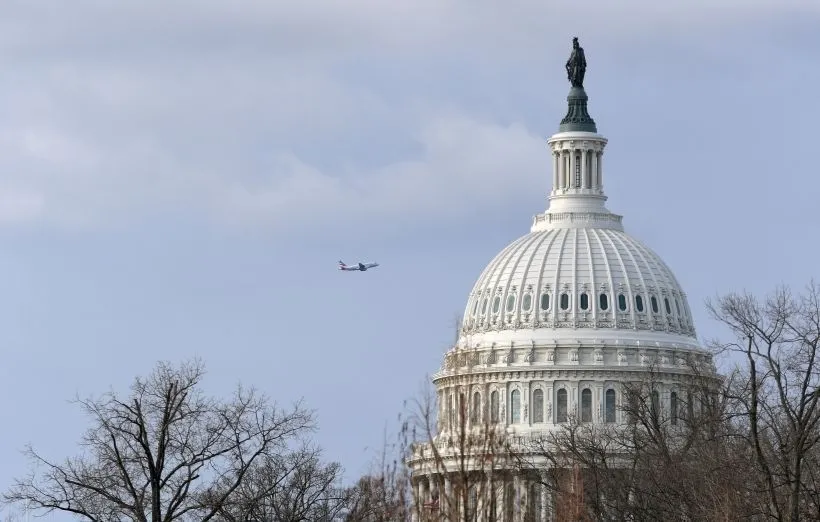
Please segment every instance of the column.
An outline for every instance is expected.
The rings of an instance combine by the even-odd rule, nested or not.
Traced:
[[[545,487],[544,490],[544,496],[545,500],[544,507],[544,513],[543,517],[545,522],[553,522],[555,515],[555,498],[552,492]]]
[[[581,166],[580,170],[581,176],[581,188],[588,189],[589,187],[589,177],[587,161],[587,149],[581,149]]]
[[[421,514],[423,507],[422,485],[422,481],[420,478],[416,483],[414,488],[414,497],[413,508],[411,512],[411,522],[419,522],[421,519]]]
[[[544,419],[546,423],[554,424],[555,415],[554,411],[555,407],[555,399],[552,386],[545,387],[545,415]]]
[[[499,522],[511,522],[506,520],[505,498],[506,486],[506,481],[503,479],[496,484],[496,490],[492,493],[496,495],[495,513],[496,515],[495,519]]]
[[[546,479],[542,477],[542,482],[539,486],[539,497],[541,516],[539,522],[548,521],[551,517],[549,516],[550,510],[547,487],[545,485]]]
[[[603,383],[594,385],[595,392],[593,395],[593,409],[594,415],[593,422],[599,423],[603,423],[604,419],[603,417],[604,413],[603,409],[604,403],[604,395]]]
[[[561,150],[559,154],[560,154],[560,164],[561,168],[560,179],[560,186],[561,190],[565,190],[567,187],[567,182],[568,160],[568,156],[564,150]]]
[[[599,151],[596,155],[596,171],[598,182],[599,189],[603,189],[602,176],[602,151]]]
[[[573,150],[569,152],[570,158],[570,165],[569,172],[570,170],[569,182],[568,186],[571,188],[576,188],[575,178],[576,170],[576,151]]]
[[[598,173],[598,152],[593,149],[591,158],[592,162],[591,172],[592,182],[592,187],[597,190],[601,189],[600,188],[600,181]]]
[[[553,183],[552,190],[556,192],[558,191],[559,187],[560,166],[559,161],[559,153],[555,151],[552,152],[553,160]]]
[[[513,520],[516,522],[522,520],[521,514],[524,506],[522,504],[523,499],[521,495],[521,477],[516,473],[513,477]]]
[[[440,495],[439,506],[439,510],[442,515],[446,514],[444,518],[448,521],[453,513],[454,501],[452,490],[452,485],[449,474],[444,473],[444,494]]]

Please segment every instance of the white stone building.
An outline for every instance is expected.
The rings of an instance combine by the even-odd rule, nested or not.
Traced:
[[[410,460],[415,497],[426,506],[414,516],[425,519],[424,510],[436,506],[440,488],[449,493],[451,486],[448,459],[455,467],[459,426],[495,426],[509,437],[531,437],[558,428],[574,416],[578,422],[615,425],[627,422],[620,408],[623,383],[633,382],[652,372],[654,401],[674,419],[681,401],[680,383],[690,374],[693,363],[714,373],[711,357],[698,342],[686,294],[665,262],[647,246],[625,232],[621,216],[606,209],[604,154],[607,141],[587,112],[587,98],[582,80],[574,82],[568,97],[568,112],[556,133],[546,141],[551,155],[552,181],[548,210],[535,216],[529,233],[513,241],[488,263],[469,294],[458,341],[445,356],[443,366],[433,379],[438,399],[438,433],[435,438],[439,463],[423,445]],[[509,474],[494,473],[501,486],[492,489],[494,514],[482,513],[477,520],[551,520],[552,500],[539,485],[528,484],[511,469]],[[459,421],[460,411],[468,416],[461,425]]]

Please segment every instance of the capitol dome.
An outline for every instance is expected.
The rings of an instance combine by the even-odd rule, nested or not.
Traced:
[[[512,242],[491,261],[479,277],[471,292],[464,315],[462,333],[476,341],[485,339],[499,342],[526,338],[540,342],[567,338],[661,340],[695,346],[695,332],[685,294],[671,271],[661,258],[641,242],[620,230],[609,228],[556,227],[534,231]]]
[[[587,111],[587,95],[583,89],[573,86],[568,97],[568,112],[556,133],[546,141],[552,153],[552,186],[548,210],[534,217],[529,233],[512,242],[493,259],[479,276],[468,298],[456,349],[489,350],[508,348],[507,359],[547,360],[551,365],[561,363],[563,354],[574,359],[565,362],[574,364],[593,363],[601,364],[655,361],[663,363],[706,357],[699,345],[686,295],[671,270],[658,255],[640,241],[625,232],[621,216],[613,213],[605,206],[603,155],[608,140],[598,133],[595,123]],[[515,357],[524,346],[530,349],[526,356]],[[484,360],[493,360],[492,355],[483,352]],[[559,350],[547,354],[546,347]]]
[[[567,98],[568,110],[556,133],[546,141],[551,157],[551,188],[547,210],[534,216],[528,233],[513,241],[490,261],[470,290],[456,343],[445,353],[443,365],[433,377],[437,400],[434,437],[415,447],[409,461],[417,507],[413,520],[423,520],[427,509],[437,510],[467,472],[476,474],[478,484],[486,485],[484,496],[470,501],[475,507],[466,510],[458,498],[446,508],[453,512],[481,510],[478,520],[527,520],[553,520],[558,499],[542,480],[534,480],[542,469],[556,463],[537,451],[530,456],[530,469],[519,469],[513,463],[493,462],[489,470],[481,467],[489,455],[474,441],[493,440],[492,434],[502,434],[519,455],[528,455],[526,441],[537,441],[581,423],[594,430],[617,430],[630,423],[629,406],[637,389],[651,406],[654,421],[671,427],[686,417],[693,418],[708,401],[702,389],[693,387],[694,377],[717,378],[711,355],[699,345],[686,294],[668,266],[655,252],[625,231],[622,217],[605,207],[603,155],[608,140],[599,133],[587,109],[588,98],[582,84],[587,62],[576,38],[567,68],[572,87]]]

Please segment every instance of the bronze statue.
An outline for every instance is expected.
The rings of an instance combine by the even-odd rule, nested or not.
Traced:
[[[573,87],[583,88],[583,83],[586,67],[586,62],[583,48],[579,45],[577,36],[572,39],[573,45],[573,49],[569,58],[566,64],[568,79]]]

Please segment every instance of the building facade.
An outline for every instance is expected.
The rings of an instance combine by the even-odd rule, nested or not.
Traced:
[[[587,61],[576,39],[566,72],[572,85],[567,100],[569,106],[556,134],[547,139],[552,173],[548,209],[534,217],[529,233],[513,241],[489,262],[468,296],[457,343],[445,354],[443,366],[434,376],[438,407],[435,437],[417,447],[409,461],[416,505],[415,519],[427,519],[445,509],[478,511],[472,520],[553,520],[556,499],[536,480],[530,480],[513,461],[482,458],[480,454],[500,451],[493,442],[475,443],[475,437],[486,437],[488,428],[500,440],[532,440],[572,422],[617,426],[628,422],[623,406],[625,384],[649,378],[653,383],[651,403],[674,421],[686,403],[683,384],[697,367],[714,374],[712,358],[698,342],[687,297],[670,268],[651,249],[625,231],[621,217],[606,208],[604,154],[607,143],[587,109],[588,98],[582,83]],[[448,508],[441,499],[452,493],[454,475],[467,468],[482,471],[481,480],[492,484],[473,488]],[[492,478],[485,472],[491,459]]]

